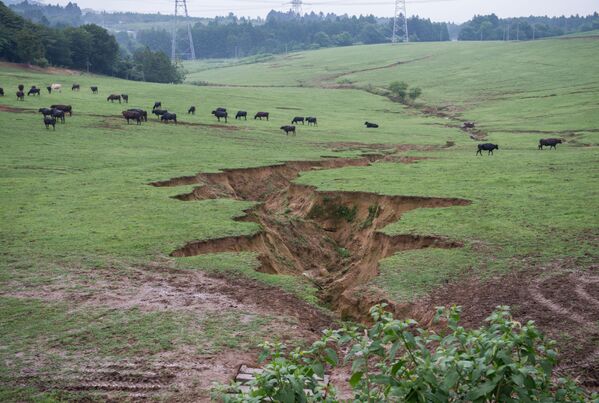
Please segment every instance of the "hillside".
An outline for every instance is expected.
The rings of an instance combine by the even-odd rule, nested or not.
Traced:
[[[587,389],[597,389],[599,220],[599,126],[598,40],[590,36],[517,43],[460,43],[361,46],[296,53],[246,65],[195,64],[186,84],[172,85],[135,82],[94,75],[32,69],[20,65],[0,64],[0,84],[6,95],[0,99],[0,139],[6,151],[1,156],[0,297],[0,398],[4,400],[108,398],[208,399],[212,381],[227,382],[242,364],[256,365],[259,342],[266,339],[295,345],[309,342],[340,319],[363,320],[371,304],[387,300],[398,315],[414,317],[428,326],[435,306],[461,304],[467,326],[478,326],[496,305],[511,305],[518,321],[535,320],[544,332],[557,340],[561,358],[557,374],[574,376]],[[127,125],[120,112],[129,107],[150,110],[155,101],[178,116],[178,124],[164,124],[151,114],[146,123]],[[376,94],[396,79],[424,89],[417,106],[406,106]],[[73,105],[73,116],[47,131],[37,110],[52,104]],[[62,91],[15,99],[17,84],[41,87],[61,82]],[[285,136],[279,128],[296,116],[318,116],[318,126],[298,125],[297,135]],[[494,155],[475,156],[478,140],[500,144]],[[540,137],[562,137],[556,150],[537,150]],[[210,111],[225,106],[231,115],[228,123],[216,121]],[[128,93],[129,105],[107,102],[107,95]],[[477,131],[461,130],[463,120],[475,120]],[[271,112],[269,121],[253,119],[257,111]],[[248,111],[248,121],[232,118],[238,110]],[[364,121],[379,123],[380,129],[364,129]],[[198,108],[195,116],[185,113],[192,104]],[[81,91],[70,91],[73,83],[81,84]],[[99,86],[98,96],[89,87]]]

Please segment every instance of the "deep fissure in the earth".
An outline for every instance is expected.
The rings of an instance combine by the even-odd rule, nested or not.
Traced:
[[[246,215],[236,220],[258,223],[262,230],[252,235],[193,241],[172,252],[171,256],[184,257],[211,253],[248,251],[257,253],[261,271],[274,274],[304,275],[321,290],[321,297],[343,316],[360,319],[367,315],[369,306],[377,301],[357,301],[356,290],[376,275],[379,261],[400,251],[432,247],[441,248],[461,247],[462,243],[438,237],[405,234],[389,235],[379,231],[387,225],[398,220],[404,213],[417,208],[433,208],[469,205],[470,201],[463,199],[381,195],[373,193],[337,191],[319,191],[311,186],[296,184],[292,182],[301,172],[316,169],[331,169],[352,166],[366,166],[385,157],[381,154],[368,154],[358,158],[339,158],[316,161],[293,161],[271,166],[225,170],[217,173],[205,173],[151,183],[155,186],[199,185],[191,192],[173,197],[183,201],[229,198],[258,202],[255,206],[245,211]]]

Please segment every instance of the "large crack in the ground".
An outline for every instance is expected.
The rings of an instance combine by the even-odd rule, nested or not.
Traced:
[[[380,195],[366,192],[320,191],[310,186],[296,184],[292,182],[301,172],[316,169],[331,169],[349,166],[366,166],[386,156],[382,154],[372,154],[357,158],[341,158],[316,161],[294,161],[272,166],[226,170],[218,173],[201,173],[195,176],[175,178],[167,181],[151,183],[155,186],[174,186],[198,184],[192,192],[173,197],[183,201],[228,198],[259,202],[237,220],[260,224],[261,230],[252,235],[193,241],[172,252],[172,256],[181,257],[212,253],[248,251],[257,253],[261,271],[273,274],[302,275],[308,278],[320,289],[323,300],[344,317],[360,320],[366,319],[369,307],[384,297],[378,296],[358,300],[356,290],[377,275],[379,260],[401,251],[431,247],[442,248],[462,247],[462,243],[434,236],[407,235],[389,235],[379,231],[397,220],[405,213],[416,208],[434,208],[469,205],[470,201],[462,199]]]

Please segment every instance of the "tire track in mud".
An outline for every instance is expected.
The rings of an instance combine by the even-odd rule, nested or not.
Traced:
[[[382,195],[364,192],[332,191],[318,191],[315,187],[292,183],[302,172],[317,169],[332,169],[350,166],[366,166],[389,157],[384,154],[367,154],[359,158],[339,158],[314,161],[292,161],[276,165],[251,168],[229,169],[216,173],[205,173],[150,183],[157,187],[191,185],[198,185],[189,193],[172,196],[180,201],[188,201],[224,198],[258,202],[235,220],[260,224],[261,230],[251,235],[192,241],[172,252],[170,256],[183,257],[213,253],[246,251],[257,253],[260,266],[258,270],[266,273],[305,276],[321,290],[321,298],[342,316],[359,320],[367,319],[370,306],[384,299],[383,295],[376,295],[357,301],[355,292],[378,274],[378,261],[401,251],[429,248],[460,248],[463,243],[439,237],[406,234],[390,235],[380,232],[384,227],[400,219],[404,213],[419,208],[438,208],[470,205],[470,201],[464,199]]]

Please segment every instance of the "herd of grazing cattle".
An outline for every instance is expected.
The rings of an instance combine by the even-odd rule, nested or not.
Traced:
[[[72,117],[72,106],[56,104],[46,108],[40,108],[39,113],[43,114],[43,122],[47,130],[51,126],[56,131],[56,122],[65,123],[65,113]],[[152,113],[163,123],[173,122],[177,125],[177,114],[162,108],[162,101],[156,101],[152,108]],[[287,135],[292,132],[295,136],[297,124],[317,126],[317,118],[297,116],[292,119],[291,124],[281,126],[280,129]],[[148,121],[148,112],[142,109],[127,109],[121,113],[128,125],[133,120],[138,125]],[[539,140],[538,149],[542,150],[546,147],[557,149],[557,144],[562,144],[562,140],[558,138],[547,138]],[[493,155],[493,150],[499,150],[499,145],[491,143],[483,143],[477,145],[476,155],[482,155],[482,151],[487,151],[489,155]],[[226,108],[218,107],[210,113],[220,122],[222,118],[228,124],[228,113]],[[129,96],[125,94],[110,94],[107,98],[107,102],[129,103]],[[54,83],[46,87],[48,94],[62,91],[62,84]],[[25,101],[25,86],[20,84],[16,93],[18,101]],[[41,96],[41,90],[32,84],[26,96]],[[270,112],[257,112],[254,116],[254,120],[270,119]],[[462,126],[463,130],[472,130],[476,127],[474,122],[464,122]],[[235,114],[235,120],[247,119],[247,111],[240,111]],[[369,129],[379,128],[378,124],[366,121],[364,125]],[[74,83],[71,88],[72,91],[80,91],[80,84]],[[98,86],[90,86],[92,94],[99,94]],[[192,105],[188,110],[188,114],[195,115],[196,107]],[[0,97],[5,96],[4,89],[0,86]]]

